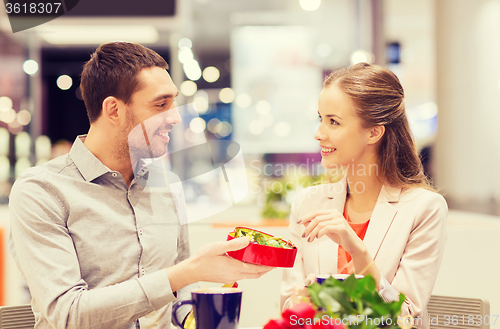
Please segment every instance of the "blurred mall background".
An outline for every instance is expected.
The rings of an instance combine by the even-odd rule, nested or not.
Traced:
[[[11,185],[22,171],[66,152],[77,135],[86,133],[89,126],[79,86],[82,65],[100,43],[119,40],[140,43],[157,51],[168,61],[172,78],[180,90],[177,105],[194,104],[198,114],[185,123],[185,131],[177,138],[187,140],[200,133],[209,141],[236,142],[240,146],[246,166],[248,192],[237,205],[190,225],[193,251],[212,240],[223,239],[233,226],[243,224],[286,236],[286,219],[296,188],[315,182],[321,175],[319,148],[313,137],[317,124],[317,100],[324,76],[334,69],[364,61],[386,66],[397,74],[405,89],[408,118],[427,172],[451,208],[446,255],[435,293],[490,299],[492,314],[499,313],[500,300],[492,294],[488,279],[479,286],[469,285],[478,271],[490,274],[500,271],[499,259],[488,256],[498,248],[500,202],[500,0],[144,0],[140,2],[129,0],[82,0],[70,13],[42,25],[14,33],[5,11],[0,7],[0,204],[0,291],[0,304],[29,303],[28,294],[6,249],[8,224],[8,197]],[[242,315],[242,326],[261,326],[267,318],[277,316],[280,273],[277,269],[258,283],[249,283]],[[218,197],[202,191],[221,182],[194,178],[185,187],[189,208],[202,214],[209,205],[219,202]],[[194,155],[177,166],[196,172],[207,166],[207,160]],[[220,152],[232,153],[223,146]],[[289,181],[288,189],[281,188]]]

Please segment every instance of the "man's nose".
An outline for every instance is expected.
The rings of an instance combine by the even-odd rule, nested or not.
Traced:
[[[182,122],[182,119],[180,114],[176,107],[172,107],[166,112],[165,121],[167,124],[172,125],[176,125]]]

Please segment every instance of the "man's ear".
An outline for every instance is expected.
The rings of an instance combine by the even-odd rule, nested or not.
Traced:
[[[123,102],[112,96],[107,96],[104,100],[102,104],[102,114],[101,114],[104,118],[104,119],[114,125],[119,125],[121,121],[122,118],[120,116],[122,115],[122,111],[120,111],[120,108],[123,107]]]
[[[380,141],[383,136],[385,132],[385,126],[381,125],[377,126],[375,126],[371,128],[370,129],[369,142],[367,143],[371,144],[375,144],[379,141]]]

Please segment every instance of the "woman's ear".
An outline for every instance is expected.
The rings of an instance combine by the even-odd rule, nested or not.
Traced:
[[[102,104],[102,115],[106,121],[107,121],[114,125],[119,125],[120,121],[121,118],[119,116],[121,111],[119,111],[121,105],[122,107],[123,105],[121,101],[120,101],[116,98],[112,96],[107,96],[104,100]]]
[[[375,126],[371,128],[370,129],[370,134],[368,143],[371,144],[375,144],[379,141],[380,141],[383,136],[385,132],[385,126],[381,125],[377,126]]]

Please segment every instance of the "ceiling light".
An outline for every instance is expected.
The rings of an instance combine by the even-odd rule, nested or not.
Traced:
[[[300,3],[301,8],[307,11],[314,11],[318,9],[321,4],[321,0],[299,0],[299,5]]]
[[[48,32],[45,24],[43,30],[38,30],[40,37],[49,43],[58,45],[67,44],[100,44],[117,40],[130,42],[143,43],[156,43],[159,39],[159,33],[155,27],[148,25],[69,25],[59,26],[51,25]]]

